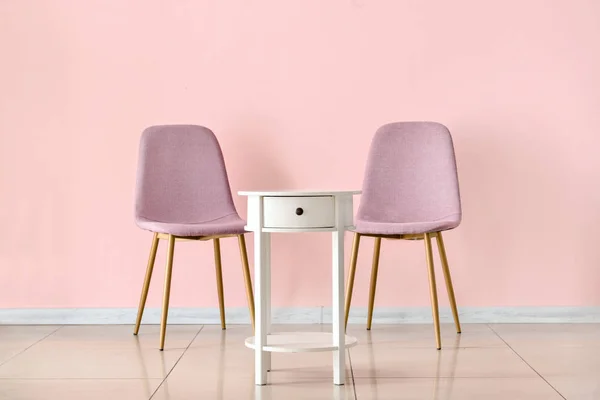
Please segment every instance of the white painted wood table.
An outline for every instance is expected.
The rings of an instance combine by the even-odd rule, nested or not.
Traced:
[[[333,382],[337,385],[343,385],[345,381],[345,349],[357,344],[356,338],[345,335],[344,318],[344,232],[353,226],[353,197],[361,191],[240,191],[240,195],[248,197],[248,221],[246,230],[254,232],[254,260],[255,270],[254,280],[255,298],[255,336],[246,339],[246,346],[255,350],[255,382],[258,386],[267,384],[267,373],[271,368],[271,352],[304,352],[333,351]],[[270,233],[332,232],[332,292],[333,314],[332,333],[322,332],[277,333],[271,332],[271,290]]]

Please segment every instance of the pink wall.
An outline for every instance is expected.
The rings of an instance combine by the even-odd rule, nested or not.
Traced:
[[[211,127],[222,142],[233,190],[269,188],[360,188],[368,145],[377,126],[391,121],[428,119],[445,123],[454,134],[464,205],[464,224],[446,237],[459,302],[463,305],[600,305],[600,285],[600,2],[594,0],[424,1],[242,1],[0,0],[0,220],[4,229],[0,245],[0,307],[107,307],[136,306],[151,238],[132,224],[133,194],[138,137],[145,126],[164,123],[198,123]],[[274,302],[280,306],[328,306],[330,288],[328,235],[274,236]],[[377,305],[427,305],[429,301],[422,243],[384,243]],[[183,243],[176,250],[172,306],[217,306],[211,245]],[[223,241],[226,301],[229,306],[244,306],[243,282],[235,240]],[[355,305],[366,304],[372,242],[365,239],[357,274]],[[150,298],[151,307],[160,304],[164,248]],[[246,215],[244,198],[235,198],[242,216]]]

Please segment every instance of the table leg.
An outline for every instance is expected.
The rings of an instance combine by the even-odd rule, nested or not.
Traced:
[[[272,319],[271,306],[271,233],[264,233],[263,243],[264,259],[263,261],[265,266],[264,270],[265,272],[265,297],[266,309],[265,313],[266,319],[266,329],[267,335],[272,333],[271,328]],[[271,371],[271,352],[265,352],[264,356],[265,358],[265,363],[267,371]]]
[[[265,262],[266,251],[265,244],[267,238],[265,233],[261,232],[255,232],[254,236],[255,292],[255,385],[266,385],[267,381],[267,372],[266,353],[262,350],[264,345],[266,345],[267,333],[267,290],[268,286]]]
[[[344,230],[333,232],[332,283],[332,294],[333,338],[333,345],[339,348],[333,354],[333,364],[334,384],[342,386],[345,382],[345,347],[344,308]]]

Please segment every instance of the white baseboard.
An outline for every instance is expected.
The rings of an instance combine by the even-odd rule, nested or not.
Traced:
[[[600,307],[461,307],[459,310],[461,323],[600,323]],[[68,309],[0,309],[0,325],[39,325],[134,324],[137,309],[131,308],[70,308]],[[374,310],[373,324],[394,324],[431,323],[431,309],[427,307],[410,308],[402,307],[381,307]],[[331,307],[309,307],[307,308],[273,308],[273,322],[280,324],[315,324],[331,322]],[[168,323],[173,324],[220,324],[218,308],[170,308]],[[231,324],[249,324],[248,310],[243,307],[226,309],[226,321]],[[367,312],[366,307],[353,307],[350,314],[349,324],[365,324]],[[145,311],[143,324],[160,324],[160,308],[150,308]],[[449,308],[440,308],[440,319],[442,323],[452,323],[452,317]]]

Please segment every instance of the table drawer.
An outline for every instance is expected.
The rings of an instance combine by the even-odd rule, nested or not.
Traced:
[[[329,228],[335,226],[335,204],[333,196],[316,196],[314,197],[264,197],[264,221],[263,226],[266,228]]]

